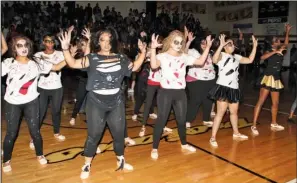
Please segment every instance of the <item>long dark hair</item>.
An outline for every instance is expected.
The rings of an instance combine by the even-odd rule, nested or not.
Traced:
[[[119,53],[118,40],[116,38],[116,34],[114,30],[112,29],[106,29],[99,31],[98,31],[95,36],[95,37],[91,39],[92,41],[93,48],[92,50],[96,51],[94,52],[99,52],[101,49],[100,44],[99,46],[100,37],[103,33],[107,33],[111,35],[110,40],[111,48],[111,52],[114,53]]]

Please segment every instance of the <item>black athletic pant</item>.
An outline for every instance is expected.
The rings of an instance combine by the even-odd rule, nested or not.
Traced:
[[[215,84],[215,79],[213,80],[209,80],[205,81],[203,80],[199,80],[192,82],[187,82],[188,96],[187,114],[186,119],[187,122],[191,122],[195,119],[201,104],[203,105],[203,121],[210,121],[210,115],[212,107],[213,101],[211,100],[207,97],[209,92]]]
[[[136,100],[134,110],[134,114],[138,115],[139,113],[139,111],[141,107],[144,103],[145,99],[147,103],[146,97],[147,99],[147,94],[146,90],[147,86],[147,83],[139,81],[136,86],[137,88]],[[152,113],[154,112],[154,106],[151,106],[149,112]]]
[[[155,124],[153,135],[153,148],[156,149],[158,148],[161,136],[166,123],[172,106],[174,111],[177,123],[180,140],[182,145],[186,145],[187,144],[186,139],[186,127],[185,125],[186,121],[187,103],[187,99],[186,94],[184,89],[159,89],[157,96],[158,116],[157,120]]]
[[[39,156],[43,155],[43,141],[40,133],[39,124],[39,102],[37,97],[36,99],[28,103],[24,104],[16,105],[5,102],[5,116],[7,123],[7,130],[6,135],[4,139],[4,145],[3,143],[4,153],[3,162],[7,162],[7,161],[11,160],[13,150],[15,141],[16,141],[19,130],[22,114],[23,113],[29,129],[30,134],[34,144],[35,148],[36,155]]]
[[[88,135],[85,144],[84,152],[84,156],[88,157],[92,157],[96,154],[97,147],[105,129],[106,123],[107,123],[113,138],[113,144],[115,153],[118,157],[124,155],[124,133],[126,125],[125,124],[125,108],[123,100],[117,100],[110,106],[103,103],[98,98],[96,93],[92,92],[88,92],[87,98],[86,109],[87,124],[88,130]]]
[[[58,134],[60,133],[61,113],[61,109],[63,97],[63,88],[55,89],[51,90],[41,89],[43,88],[38,88],[38,90],[40,93],[39,99],[40,105],[39,103],[40,109],[40,130],[44,119],[45,118],[48,107],[48,103],[50,99],[51,105],[52,117],[52,121],[54,129],[54,134]]]
[[[146,125],[147,123],[147,122],[149,115],[150,114],[154,112],[154,107],[156,106],[156,102],[155,98],[156,94],[160,88],[160,86],[158,85],[148,85],[147,87],[146,100],[146,104],[145,102],[144,107],[143,118],[142,125]]]
[[[72,114],[72,118],[76,118],[79,111],[80,110],[86,96],[88,91],[86,90],[87,80],[85,79],[79,79],[79,82],[78,87],[76,91],[76,100],[77,100],[74,106],[74,108]]]

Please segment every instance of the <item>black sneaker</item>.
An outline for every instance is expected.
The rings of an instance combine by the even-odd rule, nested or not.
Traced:
[[[296,121],[292,118],[288,118],[287,122],[288,120],[288,122],[296,124]]]

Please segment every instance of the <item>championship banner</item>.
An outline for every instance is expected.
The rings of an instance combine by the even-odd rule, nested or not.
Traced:
[[[289,1],[269,1],[265,2],[265,1],[263,2],[259,2],[258,19],[258,24],[280,23],[282,23],[287,22],[288,18]]]
[[[189,3],[185,2],[186,3],[182,3],[182,12],[187,12],[197,14],[206,14],[206,4],[193,3]]]

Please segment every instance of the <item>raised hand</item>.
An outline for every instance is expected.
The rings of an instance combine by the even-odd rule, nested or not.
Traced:
[[[214,40],[214,39],[211,38],[211,35],[208,35],[206,38],[206,46],[210,48],[211,47]]]
[[[159,35],[155,36],[155,34],[153,34],[151,40],[151,48],[154,49],[158,48],[159,47],[163,45],[158,43],[158,39]]]
[[[196,37],[195,38],[193,32],[189,32],[188,35],[188,42],[192,42]]]
[[[86,28],[84,28],[83,32],[82,30],[82,35],[88,39],[89,41],[91,38],[91,36],[90,29]]]
[[[220,46],[224,47],[226,45],[232,41],[227,41],[226,43],[225,38],[226,36],[223,34],[222,33],[219,37],[220,42]]]
[[[70,26],[67,30],[67,32],[72,32],[74,29],[74,25]]]
[[[253,47],[257,47],[258,45],[258,39],[256,39],[254,35],[252,35]]]
[[[285,27],[286,32],[289,32],[293,26],[288,23],[287,24],[286,22]]]
[[[70,45],[71,36],[68,36],[70,35],[66,32],[63,33],[65,34],[61,34],[58,38],[60,40],[62,49],[64,50],[68,50]]]
[[[147,44],[143,42],[139,39],[138,40],[138,48],[142,51],[140,52],[145,53],[146,51]]]

